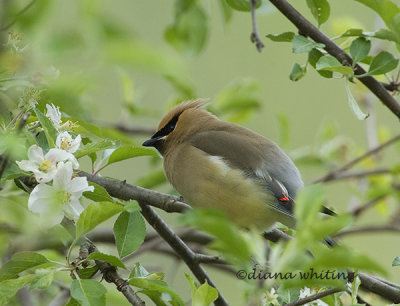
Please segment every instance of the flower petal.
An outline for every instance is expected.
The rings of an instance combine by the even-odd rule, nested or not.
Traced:
[[[59,162],[57,168],[57,173],[54,175],[53,180],[53,186],[59,190],[62,190],[67,191],[67,187],[69,186],[71,179],[73,171],[72,165],[71,162],[63,163],[65,162]]]
[[[43,159],[44,159],[43,155],[43,151],[42,148],[37,145],[32,145],[28,150],[28,157],[30,161],[38,164],[42,163]]]
[[[70,183],[68,188],[68,192],[76,194],[77,193],[81,194],[78,196],[81,196],[83,192],[88,191],[94,191],[94,187],[88,185],[87,178],[85,177],[75,177],[77,178],[73,178]]]
[[[80,203],[79,198],[75,197],[71,197],[70,202],[65,205],[64,208],[65,215],[70,218],[75,220],[79,218],[80,214],[82,213],[84,209]]]
[[[56,148],[53,148],[49,150],[49,151],[45,156],[45,158],[49,160],[53,163],[56,164],[57,162],[64,161],[70,161],[75,168],[79,168],[79,164],[75,157],[70,153],[64,150]]]
[[[24,170],[25,171],[33,171],[38,169],[38,165],[29,160],[24,160],[20,161],[16,161],[16,162],[20,169]]]
[[[79,134],[72,142],[69,150],[68,151],[72,153],[75,153],[79,148],[81,141],[81,137]]]
[[[33,190],[30,195],[28,201],[28,209],[34,212],[43,213],[51,207],[51,202],[57,197],[56,194],[57,192],[53,187],[46,184],[38,184]]]
[[[58,128],[62,121],[61,120],[61,114],[59,110],[59,107],[57,107],[53,104],[49,105],[50,104],[46,104],[47,111],[46,115],[52,122],[55,126],[57,128]]]

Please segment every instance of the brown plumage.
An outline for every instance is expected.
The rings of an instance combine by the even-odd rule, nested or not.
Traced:
[[[303,185],[299,172],[290,159],[275,143],[248,129],[238,125],[222,121],[204,109],[205,100],[196,100],[182,103],[172,109],[164,116],[159,125],[157,133],[144,142],[143,146],[154,146],[164,156],[164,169],[168,180],[190,205],[197,207],[212,207],[223,211],[234,221],[244,227],[255,227],[265,229],[269,228],[277,221],[290,226],[294,226],[293,209],[293,199],[296,193]]]

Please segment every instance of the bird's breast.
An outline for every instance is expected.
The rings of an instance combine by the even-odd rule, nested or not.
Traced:
[[[164,163],[164,167],[167,178],[174,187],[184,198],[188,203],[194,207],[214,208],[222,211],[233,221],[243,227],[254,227],[262,229],[270,228],[277,221],[287,224],[292,222],[292,218],[274,209],[267,204],[270,201],[276,201],[276,199],[269,191],[262,187],[253,179],[248,176],[243,170],[233,168],[222,158],[218,156],[212,156],[190,145],[182,144],[174,149],[173,153],[165,156]]]

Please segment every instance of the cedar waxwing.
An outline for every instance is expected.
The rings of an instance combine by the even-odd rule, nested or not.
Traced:
[[[303,184],[299,171],[291,160],[275,143],[260,135],[244,127],[231,123],[222,121],[204,109],[206,102],[201,99],[182,103],[170,110],[162,119],[155,134],[143,143],[143,146],[153,146],[161,153],[164,159],[164,169],[167,179],[192,207],[215,208],[221,210],[233,221],[239,225],[247,228],[255,226],[260,229],[268,229],[278,221],[293,228],[295,221],[293,215],[293,200],[298,190],[302,188]]]

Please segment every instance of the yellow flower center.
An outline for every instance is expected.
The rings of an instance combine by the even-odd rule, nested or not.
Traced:
[[[63,194],[63,198],[62,202],[65,203],[70,202],[71,194],[72,193],[64,192]]]
[[[41,165],[39,166],[39,170],[44,172],[48,172],[46,171],[52,168],[52,164],[50,160],[44,159]]]
[[[61,143],[60,148],[64,150],[66,150],[71,147],[71,142],[64,138]]]

